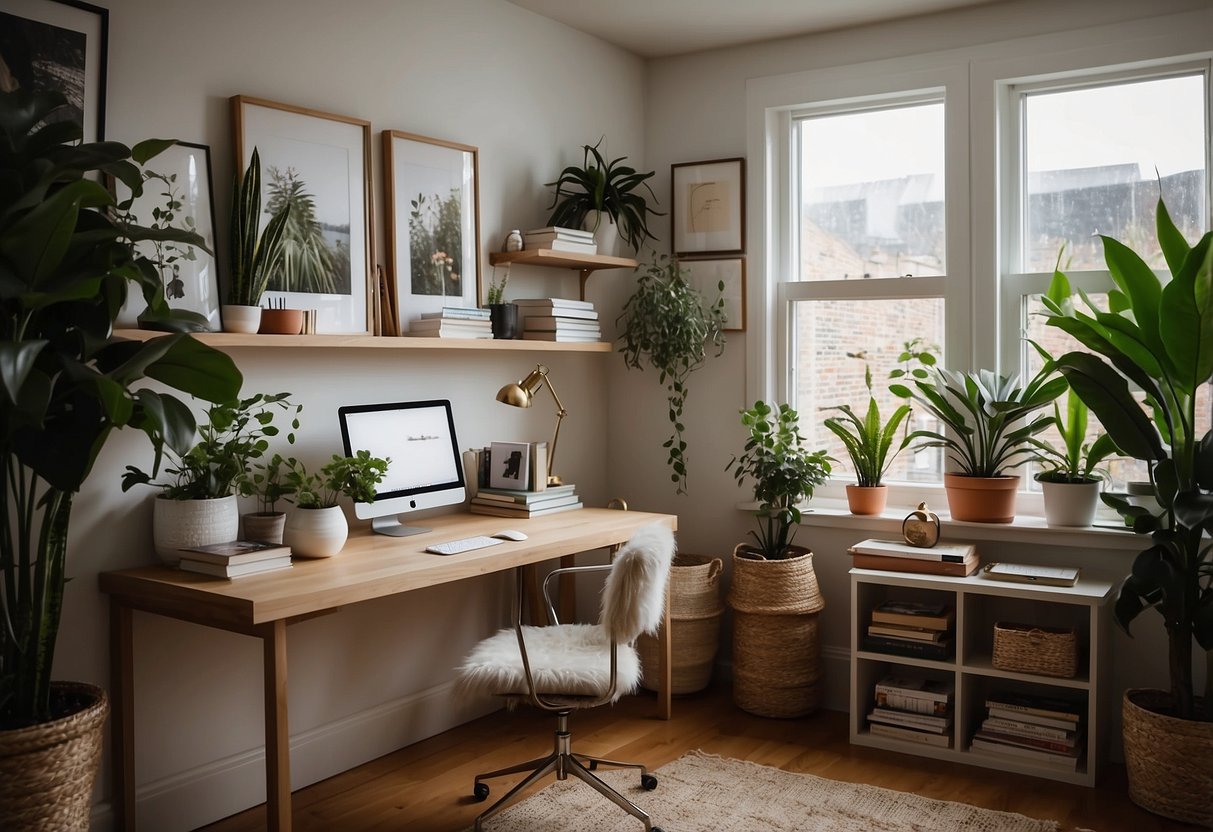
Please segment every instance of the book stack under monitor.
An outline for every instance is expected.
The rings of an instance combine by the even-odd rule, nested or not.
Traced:
[[[1075,772],[1082,754],[1082,744],[1085,733],[1082,704],[1072,700],[1006,691],[990,692],[986,700],[987,715],[970,742],[972,751],[1037,763]]]
[[[409,325],[409,335],[417,337],[466,338],[476,339],[493,338],[489,310],[472,307],[453,307],[443,307],[440,311],[423,313],[419,319],[411,321]]]
[[[548,485],[544,491],[530,491],[489,488],[481,488],[469,504],[470,513],[497,516],[527,518],[583,508],[574,484]]]
[[[954,687],[952,681],[931,679],[923,676],[894,674],[884,677],[874,687],[874,707],[868,715],[868,729],[873,734],[942,747],[951,747],[952,737]]]
[[[524,250],[543,249],[592,255],[597,253],[597,245],[592,231],[553,226],[527,230],[524,234]]]
[[[944,661],[951,659],[954,654],[953,626],[955,617],[954,609],[949,605],[923,602],[891,600],[882,603],[872,610],[870,624],[862,641],[862,648],[867,651]]]
[[[853,557],[852,566],[858,568],[965,577],[975,572],[980,564],[975,546],[970,543],[940,543],[930,548],[920,548],[898,541],[871,539],[854,544],[848,551]]]
[[[224,543],[181,549],[180,569],[229,579],[292,567],[291,549],[286,545],[247,541],[233,541]]]
[[[598,312],[594,309],[593,302],[561,298],[541,298],[537,299],[522,299],[513,301],[519,308],[523,323],[523,338],[527,340],[541,340],[565,342],[596,342],[602,339]]]

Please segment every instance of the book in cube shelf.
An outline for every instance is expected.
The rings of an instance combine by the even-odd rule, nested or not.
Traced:
[[[942,603],[932,603],[897,600],[890,600],[882,603],[872,610],[871,617],[872,624],[894,624],[928,629],[949,630],[956,614],[952,606]]]
[[[1071,754],[1060,754],[1041,750],[1010,745],[975,736],[970,743],[970,750],[982,754],[1033,763],[1068,771],[1077,771],[1081,755],[1080,749]]]
[[[988,693],[985,704],[988,709],[1000,711],[1000,715],[1008,713],[1016,714],[1021,718],[1032,722],[1035,718],[1046,719],[1076,725],[1081,722],[1082,714],[1085,709],[1082,703],[1074,699],[1023,693],[1004,690]]]
[[[882,722],[934,733],[942,733],[948,730],[953,722],[951,713],[944,715],[925,714],[891,708],[877,706],[870,712],[868,717],[870,721]]]
[[[914,729],[901,726],[869,721],[868,730],[873,735],[889,737],[909,742],[925,744],[946,748],[951,747],[952,739],[950,733],[933,733]]]
[[[951,719],[954,685],[952,681],[933,679],[920,674],[889,674],[874,685],[874,698],[877,710],[886,710]]]
[[[893,625],[872,624],[868,628],[868,635],[896,638],[913,641],[940,642],[944,639],[946,631],[934,630]]]

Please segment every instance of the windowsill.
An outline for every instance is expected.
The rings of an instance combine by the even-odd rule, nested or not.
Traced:
[[[1148,538],[1117,526],[1117,520],[1096,520],[1097,525],[1089,527],[1048,527],[1043,517],[1018,515],[1011,524],[953,521],[946,510],[937,510],[941,523],[941,539],[963,539],[1044,544],[1062,547],[1140,551],[1148,547]],[[889,509],[877,516],[863,516],[850,514],[845,500],[815,497],[811,504],[802,505],[801,526],[858,530],[866,532],[877,532],[895,539],[900,539],[902,522],[911,509]],[[755,501],[737,504],[739,510],[754,512],[759,507]]]

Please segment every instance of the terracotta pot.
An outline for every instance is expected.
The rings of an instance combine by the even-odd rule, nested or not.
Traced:
[[[878,515],[883,512],[887,502],[888,487],[884,485],[872,486],[846,485],[846,491],[849,509],[854,515]]]
[[[109,709],[105,691],[92,685],[52,681],[51,702],[76,703],[76,711],[46,723],[13,730],[0,731],[0,828],[9,832],[39,832],[47,830],[89,830],[93,787],[99,767],[104,735],[104,728]]]
[[[243,529],[242,535],[244,540],[275,544],[282,544],[286,518],[286,512],[259,512],[242,515]]]
[[[236,495],[221,498],[186,500],[173,500],[162,497],[155,498],[153,509],[153,540],[155,551],[165,563],[176,566],[181,557],[181,549],[185,548],[229,542],[237,539],[239,531],[239,514]]]
[[[1051,527],[1086,527],[1092,524],[1099,504],[1100,482],[1081,483],[1053,482],[1041,480],[1045,513],[1047,525]]]
[[[262,309],[260,317],[259,333],[264,334],[297,335],[301,333],[304,320],[304,311],[300,309]]]
[[[1180,719],[1166,714],[1170,704],[1170,694],[1159,690],[1131,689],[1124,693],[1122,712],[1122,730],[1130,796],[1134,803],[1149,811],[1172,819],[1213,828],[1213,723]]]
[[[944,475],[945,490],[952,520],[993,523],[1009,523],[1014,520],[1016,495],[1020,480],[1019,476],[977,477],[948,473]]]
[[[293,555],[315,558],[332,557],[341,551],[348,537],[348,521],[339,505],[322,508],[295,508],[289,513],[282,541],[291,548]]]

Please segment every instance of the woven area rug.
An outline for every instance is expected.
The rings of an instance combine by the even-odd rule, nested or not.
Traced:
[[[654,771],[660,786],[650,793],[640,788],[636,771],[605,771],[604,778],[647,812],[665,832],[864,832],[898,831],[933,832],[1057,832],[1057,823],[864,785],[840,782],[694,751]],[[585,784],[572,778],[552,785],[486,823],[484,832],[638,832],[642,825]]]

